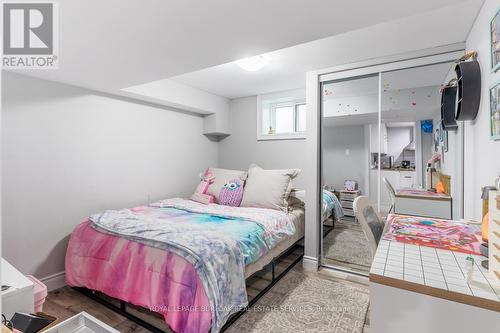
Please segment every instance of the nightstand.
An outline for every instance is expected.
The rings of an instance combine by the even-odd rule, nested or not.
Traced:
[[[351,217],[356,221],[353,208],[353,202],[355,198],[361,195],[361,191],[359,190],[353,191],[341,190],[339,196],[340,202],[344,212],[344,216]]]

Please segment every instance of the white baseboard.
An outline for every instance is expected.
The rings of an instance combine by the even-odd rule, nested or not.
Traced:
[[[48,291],[50,291],[61,288],[65,286],[66,286],[65,277],[65,272],[63,271],[46,277],[39,280],[42,282],[47,286]]]
[[[362,284],[367,286],[370,284],[369,279],[370,278],[362,276],[355,274],[353,274],[346,272],[336,270],[329,268],[323,267],[319,270],[318,274],[339,278],[345,280],[354,282]]]
[[[317,272],[319,267],[317,258],[307,256],[303,256],[303,267],[305,271],[316,272]]]

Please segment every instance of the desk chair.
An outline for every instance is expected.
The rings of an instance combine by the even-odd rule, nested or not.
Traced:
[[[388,213],[390,213],[394,211],[395,205],[395,194],[396,196],[395,190],[391,183],[384,177],[382,177],[382,179],[389,193],[390,198],[391,202],[391,205]]]
[[[384,222],[378,214],[373,206],[370,202],[368,196],[360,196],[355,199],[353,203],[353,207],[354,213],[357,219],[360,224],[365,235],[369,243],[370,250],[373,258],[375,254],[376,250],[384,228]]]

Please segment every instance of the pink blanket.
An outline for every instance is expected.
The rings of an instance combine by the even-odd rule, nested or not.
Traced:
[[[167,324],[176,332],[206,332],[210,331],[212,315],[209,302],[202,284],[194,267],[183,258],[175,254],[121,238],[99,232],[92,228],[87,220],[76,227],[71,236],[66,256],[66,281],[69,286],[84,287],[102,292],[108,295],[149,309],[163,315]]]

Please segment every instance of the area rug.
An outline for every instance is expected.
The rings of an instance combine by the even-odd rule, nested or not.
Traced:
[[[323,241],[323,256],[327,259],[331,259],[337,264],[345,264],[350,267],[368,271],[371,265],[371,254],[367,240],[360,226],[357,222],[352,222],[340,221],[335,223],[335,228],[327,234]]]
[[[308,333],[325,332],[340,332],[359,333],[363,332],[369,301],[369,294],[368,287],[342,280],[325,277],[310,273],[303,273],[300,268],[294,268],[228,329],[226,332],[236,333],[249,332],[269,333],[273,332],[304,332]]]

